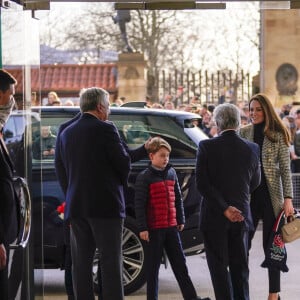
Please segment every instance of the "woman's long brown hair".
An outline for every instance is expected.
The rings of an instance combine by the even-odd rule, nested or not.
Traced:
[[[270,141],[275,142],[276,140],[274,133],[276,132],[280,132],[283,134],[286,145],[289,146],[290,144],[291,138],[290,134],[288,130],[280,118],[278,114],[275,110],[271,102],[267,96],[264,94],[260,93],[251,97],[249,104],[249,111],[250,109],[250,105],[253,100],[254,100],[258,101],[261,105],[264,113],[265,120],[265,124],[264,133]]]

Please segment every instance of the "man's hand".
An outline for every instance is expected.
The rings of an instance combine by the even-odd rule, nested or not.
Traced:
[[[4,269],[6,265],[7,260],[6,251],[6,250],[3,244],[0,244],[0,270]]]
[[[144,146],[146,150],[147,151],[149,147],[149,144],[152,138],[151,136],[150,138],[147,138],[149,139],[145,142]]]
[[[139,235],[141,239],[146,241],[149,242],[149,232],[147,231],[143,231],[139,233]]]
[[[181,225],[177,225],[177,227],[178,231],[182,231],[184,228],[184,224],[179,224]]]
[[[55,153],[55,149],[53,148],[46,150],[43,151],[43,156],[45,156],[54,155]]]
[[[229,221],[234,222],[240,222],[244,221],[244,218],[241,211],[236,208],[232,206],[229,206],[224,212],[225,217],[229,219]]]

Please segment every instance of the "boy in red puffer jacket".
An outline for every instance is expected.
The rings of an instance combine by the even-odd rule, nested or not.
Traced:
[[[169,165],[169,157],[171,150],[171,146],[163,139],[159,137],[151,138],[148,148],[149,157],[151,161],[151,165],[139,174],[136,181],[135,189],[135,208],[137,224],[140,232],[139,234],[141,239],[147,242],[146,250],[145,251],[147,267],[147,300],[158,300],[158,276],[164,248],[182,293],[185,300],[191,300],[202,299],[197,294],[188,272],[180,238],[179,233],[184,227],[185,220],[182,197],[175,169]],[[209,298],[205,298],[202,300],[209,300]]]

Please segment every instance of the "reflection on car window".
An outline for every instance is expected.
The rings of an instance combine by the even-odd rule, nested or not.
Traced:
[[[160,136],[169,142],[172,148],[171,158],[193,158],[195,157],[197,145],[184,133],[184,129],[172,119],[165,116],[143,115],[110,115],[110,120],[112,120],[118,128],[120,135],[125,141],[131,149],[137,148],[145,143],[149,137]]]
[[[9,142],[15,141],[21,138],[24,133],[25,128],[26,124],[25,116],[23,115],[16,115],[12,118],[9,118],[5,126],[3,134],[4,135],[4,139],[6,143],[11,143]]]
[[[57,136],[53,134],[51,130],[51,126],[47,125],[42,125],[40,131],[40,136],[36,138],[32,144],[32,150],[33,158],[36,159],[54,159],[55,151],[56,137]]]
[[[142,145],[151,137],[156,136],[160,136],[169,142],[172,148],[171,158],[195,158],[197,146],[185,131],[190,130],[192,131],[197,129],[192,128],[191,122],[186,121],[183,128],[168,116],[128,114],[121,113],[123,114],[112,114],[108,117],[116,126],[122,139],[128,144],[129,148],[133,149]],[[47,114],[46,117],[42,117],[41,123],[32,126],[32,138],[33,142],[39,138],[39,143],[41,146],[40,135],[40,126],[51,126],[51,133],[56,137],[60,126],[60,125],[71,118],[71,115],[55,115]],[[33,163],[43,162],[44,163],[52,163],[54,159],[54,156],[43,157],[41,153],[33,155]]]
[[[134,122],[130,125],[126,125],[126,140],[128,144],[131,144],[140,145],[144,144],[146,140],[150,137],[150,134],[147,132],[148,130],[144,123],[138,122]],[[124,131],[124,126],[123,129]]]
[[[45,163],[53,163],[55,155],[55,149],[57,133],[58,133],[60,125],[71,118],[73,116],[67,116],[61,117],[51,116],[50,114],[46,117],[42,117],[41,123],[36,123],[32,125],[32,150],[33,164],[40,163],[40,162]]]
[[[3,136],[6,143],[8,142],[7,140],[15,136],[16,136],[16,129],[15,125],[14,120],[13,118],[9,118],[6,124],[5,123],[5,127],[3,131]]]

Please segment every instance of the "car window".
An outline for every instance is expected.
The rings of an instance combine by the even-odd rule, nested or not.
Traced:
[[[31,122],[29,118],[29,116],[27,112],[25,112],[21,114],[12,114],[7,121],[3,130],[3,134],[6,144],[14,143],[19,142],[23,140],[23,136],[27,127],[28,123],[29,123],[33,124],[37,122],[38,118],[35,114],[31,116]]]
[[[167,115],[144,114],[133,114],[121,112],[122,113],[115,112],[110,115],[109,119],[114,122],[119,131],[121,138],[128,144],[129,148],[133,149],[142,145],[151,137],[156,136],[160,136],[169,142],[172,148],[171,158],[181,159],[184,158],[195,158],[197,146],[201,135],[198,128],[193,125],[193,120],[185,120],[182,125],[178,124],[173,118]],[[43,163],[53,167],[54,154],[48,155],[43,155],[42,152],[36,152],[36,148],[46,147],[55,146],[56,137],[61,124],[71,119],[77,112],[77,111],[67,113],[63,112],[58,113],[46,112],[42,113],[40,120],[36,120],[31,124],[32,136],[32,143],[40,147],[33,147],[35,151],[33,154],[33,165]],[[16,141],[20,142],[24,133],[26,126],[26,119],[23,115],[15,115],[9,119],[5,127],[4,136],[6,132],[5,142],[8,143]],[[48,125],[52,136],[47,142],[41,143],[41,127]]]
[[[5,139],[9,139],[14,137],[16,140],[16,138],[20,138],[24,132],[26,124],[26,121],[25,116],[21,115],[17,115],[13,118],[9,118],[5,126],[4,133],[4,137]]]
[[[16,128],[14,118],[9,118],[7,121],[7,122],[3,131],[3,132],[4,139],[7,143],[9,139],[16,136],[17,135],[16,130]]]
[[[53,163],[54,161],[56,140],[60,125],[66,121],[67,121],[73,116],[63,115],[57,115],[49,113],[50,114],[42,116],[40,123],[36,123],[35,126],[32,126],[32,152],[33,164],[48,163]]]
[[[116,114],[110,115],[110,119],[114,122],[120,133],[120,135],[126,142],[130,148],[134,149],[144,144],[149,137],[158,136],[162,137],[170,143],[172,150],[170,157],[173,158],[194,158],[195,156],[197,146],[193,140],[185,133],[183,128],[172,119],[167,116],[143,115],[125,115]]]

